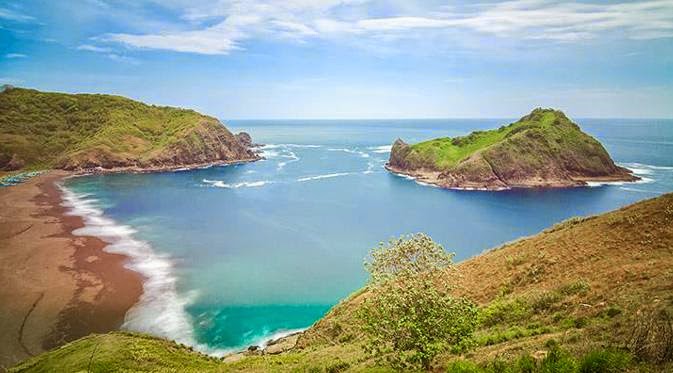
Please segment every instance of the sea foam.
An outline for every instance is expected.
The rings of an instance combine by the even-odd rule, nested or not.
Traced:
[[[85,195],[79,195],[60,185],[63,195],[63,205],[70,210],[65,214],[82,217],[85,227],[74,230],[72,234],[82,236],[96,236],[109,244],[103,249],[109,253],[123,254],[129,258],[126,267],[142,275],[146,279],[143,283],[143,293],[137,303],[127,313],[122,328],[146,333],[172,339],[178,342],[194,346],[202,350],[207,350],[206,346],[200,346],[195,342],[191,318],[184,308],[192,301],[195,294],[181,295],[177,292],[177,278],[174,273],[174,264],[169,256],[157,253],[147,242],[134,238],[135,230],[129,226],[120,224],[109,218],[104,216],[103,211],[97,207],[98,201]]]
[[[270,181],[263,180],[259,181],[242,182],[230,184],[224,182],[220,180],[215,180],[203,179],[202,182],[206,183],[218,188],[237,189],[243,187],[261,187],[268,184],[273,183]]]
[[[298,177],[297,181],[302,182],[317,180],[331,178],[350,175],[351,173],[347,172],[344,172],[340,173],[335,173],[320,175],[314,176],[310,176],[299,178]]]

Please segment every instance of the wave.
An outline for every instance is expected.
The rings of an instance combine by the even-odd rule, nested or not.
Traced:
[[[626,187],[620,187],[621,190],[629,191],[634,192],[651,194],[660,195],[664,193],[662,192],[654,191],[641,189]]]
[[[368,153],[353,149],[343,148],[329,148],[328,151],[337,151],[360,155],[363,158],[369,158],[370,156]]]
[[[302,332],[306,330],[306,328],[299,329],[287,329],[279,330],[270,334],[265,332],[264,336],[255,339],[250,345],[254,346],[258,346],[263,349],[271,342],[287,336]]]
[[[321,175],[298,178],[297,181],[302,182],[331,178],[342,176],[350,175],[352,173],[346,172],[344,173],[334,173]]]
[[[373,153],[390,153],[392,148],[392,145],[384,145],[382,146],[377,146],[369,147],[368,149],[372,150]]]
[[[243,187],[261,187],[268,184],[272,183],[272,181],[268,181],[264,180],[260,181],[242,182],[231,184],[225,183],[219,180],[215,180],[203,179],[202,182],[212,185],[219,188],[237,189]]]
[[[281,156],[290,160],[286,161],[282,161],[278,163],[277,168],[278,171],[282,170],[287,164],[299,161],[301,159],[292,151],[288,151],[288,153]]]
[[[194,292],[182,297],[177,291],[177,278],[174,273],[174,264],[169,256],[156,253],[148,243],[134,238],[135,230],[127,225],[122,225],[103,215],[103,211],[96,206],[97,200],[73,192],[60,185],[63,195],[63,205],[69,209],[67,215],[80,216],[84,222],[84,227],[74,230],[72,234],[82,236],[96,236],[109,244],[103,250],[112,253],[123,254],[129,258],[126,267],[144,276],[143,293],[138,302],[127,313],[122,328],[146,333],[175,340],[180,343],[196,346],[191,318],[184,308],[194,299]],[[200,347],[205,350],[205,346]]]
[[[620,165],[629,169],[633,171],[633,170],[637,170],[647,172],[651,172],[651,170],[673,170],[673,166],[660,166],[645,164],[634,162],[630,163],[624,163],[620,164]]]

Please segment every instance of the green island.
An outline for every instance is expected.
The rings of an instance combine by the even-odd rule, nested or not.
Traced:
[[[629,171],[616,165],[600,142],[585,133],[562,112],[557,110],[537,108],[516,122],[489,131],[475,131],[466,136],[451,138],[440,138],[409,145],[398,139],[393,145],[387,168],[393,172],[414,177],[421,181],[446,188],[500,190],[515,187],[563,187],[585,185],[587,181],[631,181],[638,180]]]
[[[14,372],[91,371],[178,371],[182,372],[285,371],[318,372],[419,370],[455,372],[662,372],[673,370],[673,255],[673,194],[667,194],[597,216],[570,219],[547,229],[534,236],[517,240],[455,265],[451,263],[451,255],[424,235],[404,237],[373,249],[366,267],[372,277],[369,284],[337,305],[305,332],[281,339],[264,348],[256,348],[219,358],[208,356],[174,342],[144,335],[125,332],[91,335],[29,359],[9,370]],[[391,286],[403,297],[386,292]]]
[[[257,160],[258,156],[242,141],[226,129],[218,119],[190,110],[150,105],[119,96],[100,94],[72,94],[45,92],[8,86],[4,86],[0,92],[0,172],[57,168],[76,171],[107,171],[114,170],[137,171],[170,169],[210,164]]]

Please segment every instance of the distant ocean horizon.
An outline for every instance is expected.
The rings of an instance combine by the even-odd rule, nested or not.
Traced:
[[[643,178],[637,183],[595,183],[588,187],[561,189],[517,189],[499,192],[457,191],[429,187],[383,170],[392,143],[397,137],[412,143],[438,137],[465,135],[472,131],[494,128],[513,122],[515,118],[482,119],[270,120],[223,120],[231,132],[247,131],[261,147],[265,160],[243,164],[186,171],[145,174],[94,175],[69,179],[64,183],[65,204],[76,214],[84,217],[86,226],[74,233],[96,235],[110,243],[106,250],[130,256],[128,266],[147,277],[141,301],[127,314],[124,328],[146,332],[190,344],[205,352],[219,355],[310,326],[336,303],[365,284],[366,276],[361,264],[369,249],[388,239],[409,233],[426,232],[461,261],[509,241],[533,234],[570,217],[597,214],[673,191],[673,119],[574,119],[584,130],[601,141],[616,162]]]

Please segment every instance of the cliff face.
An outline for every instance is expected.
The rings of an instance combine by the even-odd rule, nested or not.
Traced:
[[[147,170],[186,167],[204,164],[255,160],[259,158],[251,149],[249,136],[237,137],[227,130],[217,119],[189,110],[149,105],[118,96],[104,95],[49,93],[17,88],[9,88],[0,93],[0,169],[17,169],[26,166],[49,168],[53,167],[71,170],[100,169],[104,170],[121,169]]]
[[[446,188],[474,188],[494,190],[516,187],[562,187],[582,185],[591,180],[608,181],[632,181],[638,179],[627,170],[616,165],[599,142],[583,132],[561,112],[549,109],[536,109],[530,114],[511,124],[495,130],[474,132],[464,137],[436,139],[410,146],[399,139],[394,143],[387,167],[391,171],[410,175]]]

